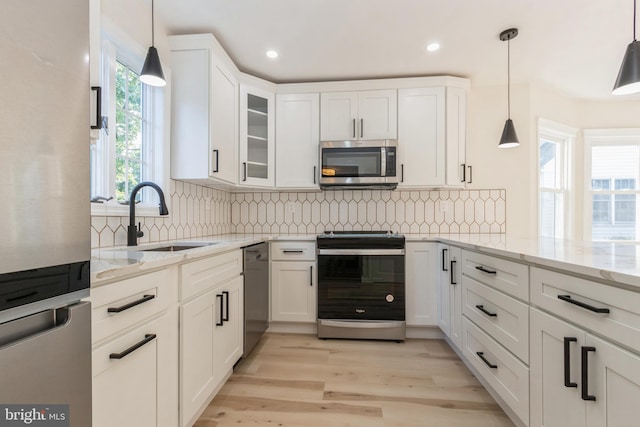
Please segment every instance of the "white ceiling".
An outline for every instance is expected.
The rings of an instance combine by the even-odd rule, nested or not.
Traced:
[[[213,33],[242,71],[277,83],[391,77],[439,75],[446,74],[471,78],[473,86],[505,84],[507,76],[507,43],[499,40],[498,35],[504,29],[517,26],[520,34],[511,42],[511,75],[513,84],[540,81],[560,89],[577,98],[621,98],[610,95],[626,47],[633,39],[633,0],[155,0],[156,12],[171,34]],[[426,44],[436,40],[443,46],[437,53],[426,53]],[[281,55],[275,60],[267,58],[264,52],[274,48]]]

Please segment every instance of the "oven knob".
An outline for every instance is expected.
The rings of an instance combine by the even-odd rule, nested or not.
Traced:
[[[390,303],[394,301],[394,296],[392,294],[388,294],[387,296],[386,294],[386,300],[389,304]]]

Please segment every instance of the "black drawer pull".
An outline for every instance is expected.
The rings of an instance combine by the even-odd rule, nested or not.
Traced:
[[[597,351],[595,347],[588,346],[584,347],[584,345],[581,349],[581,359],[582,364],[581,368],[581,380],[582,378],[581,395],[582,399],[586,401],[596,401],[596,396],[588,394],[588,353]]]
[[[125,357],[141,347],[148,343],[156,338],[156,334],[145,334],[145,338],[139,342],[128,348],[120,353],[111,353],[109,356],[110,359],[121,359]]]
[[[456,260],[452,260],[451,262],[450,260],[450,284],[453,285],[457,285],[457,283],[458,282],[454,281],[455,274],[454,270],[454,266],[457,262]]]
[[[489,362],[484,356],[484,352],[476,352],[476,353],[481,360],[490,368],[493,369],[497,369],[498,367],[498,366]]]
[[[226,311],[224,316],[223,317],[223,321],[229,321],[229,292],[227,291],[223,291],[222,293],[225,300],[225,307]]]
[[[596,313],[604,313],[606,314],[611,312],[608,308],[600,308],[592,306],[583,302],[578,301],[573,299],[570,295],[558,295],[557,298],[563,301],[576,305],[580,307]]]
[[[123,311],[127,310],[138,305],[146,302],[151,300],[155,298],[155,295],[144,295],[143,297],[139,299],[124,305],[117,307],[111,307],[106,310],[110,313],[119,313]]]
[[[303,250],[294,250],[286,249],[281,252],[286,253],[302,253],[305,251]]]
[[[38,294],[38,291],[33,291],[26,294],[20,296],[9,298],[6,299],[6,302],[13,302],[24,299],[34,296]]]
[[[310,285],[312,288],[313,284],[313,266],[310,266]]]
[[[216,297],[216,299],[220,298],[219,299],[220,304],[219,305],[220,314],[219,321],[216,321],[216,326],[221,326],[224,324],[223,311],[223,295],[219,294],[217,294]]]
[[[564,386],[570,388],[574,388],[578,386],[577,383],[571,382],[570,375],[570,346],[571,342],[577,342],[577,338],[573,337],[564,337]]]
[[[442,271],[448,271],[446,267],[446,260],[445,253],[448,252],[448,249],[444,248],[442,250]]]
[[[487,274],[494,275],[498,274],[497,273],[497,271],[493,270],[489,270],[487,269],[483,266],[476,266],[475,269],[476,269]]]
[[[479,310],[485,314],[490,317],[497,317],[497,313],[492,313],[486,310],[483,305],[476,305],[475,307]]]

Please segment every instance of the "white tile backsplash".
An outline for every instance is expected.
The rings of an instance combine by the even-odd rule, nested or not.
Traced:
[[[370,230],[381,229],[407,233],[506,233],[506,190],[432,190],[428,191],[348,190],[317,192],[271,192],[233,193],[178,181],[171,181],[170,215],[166,217],[139,217],[144,235],[138,242],[147,243],[233,233],[320,233],[326,230]],[[92,216],[91,242],[93,248],[125,245],[129,217],[116,217]]]

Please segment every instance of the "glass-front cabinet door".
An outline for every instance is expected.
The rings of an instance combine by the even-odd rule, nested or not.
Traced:
[[[274,94],[263,90],[241,84],[240,93],[241,98],[240,115],[240,174],[239,181],[241,185],[271,187],[275,185],[274,174],[274,137],[275,133]]]

